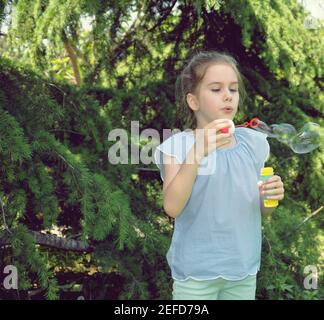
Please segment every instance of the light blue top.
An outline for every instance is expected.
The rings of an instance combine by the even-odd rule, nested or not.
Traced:
[[[236,143],[233,147],[215,150],[202,160],[190,197],[180,214],[176,217],[171,245],[166,255],[173,279],[181,281],[191,278],[198,280],[207,280],[221,277],[228,280],[240,280],[247,276],[256,274],[260,267],[261,253],[261,217],[259,189],[257,183],[260,179],[260,170],[269,156],[270,149],[267,139],[267,135],[248,128],[237,127],[234,134]],[[175,156],[179,163],[183,163],[195,140],[192,130],[174,134],[157,147],[154,153],[154,160],[159,169],[162,180],[164,180],[163,153]]]

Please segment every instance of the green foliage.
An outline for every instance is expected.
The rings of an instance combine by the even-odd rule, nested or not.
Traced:
[[[74,271],[87,273],[92,280],[82,285],[85,296],[93,298],[106,298],[111,279],[116,279],[115,298],[136,299],[169,299],[171,295],[171,279],[165,257],[173,227],[163,211],[161,198],[162,188],[158,172],[139,170],[134,164],[113,165],[108,161],[107,150],[115,143],[107,139],[109,132],[116,127],[126,129],[132,142],[144,148],[147,139],[136,141],[129,131],[131,121],[139,121],[141,128],[155,128],[162,134],[163,127],[185,129],[175,111],[174,83],[187,58],[196,50],[213,49],[230,52],[238,61],[247,86],[248,98],[234,120],[239,123],[256,115],[268,124],[287,122],[298,128],[310,120],[323,126],[323,60],[321,38],[324,28],[306,29],[304,22],[306,14],[298,1],[263,0],[173,1],[77,1],[40,0],[34,1],[19,0],[0,2],[0,20],[8,19],[8,36],[0,38],[0,197],[10,234],[11,249],[7,249],[3,262],[18,265],[20,290],[28,290],[35,284],[44,289],[43,298],[56,299],[64,285],[58,272]],[[297,155],[280,143],[269,139],[272,153],[268,162],[283,179],[286,192],[285,199],[271,217],[263,220],[263,255],[257,295],[259,299],[323,299],[321,283],[318,290],[305,290],[303,283],[305,266],[313,265],[319,268],[319,283],[324,279],[321,267],[323,260],[323,210],[302,224],[303,219],[323,205],[323,153],[320,148],[306,155]],[[62,237],[80,240],[95,247],[94,252],[81,257],[73,253],[45,248],[41,252],[26,229],[51,233],[57,227]],[[75,87],[78,71],[81,76],[81,86]],[[4,14],[4,4],[11,8],[9,17]],[[1,226],[0,235],[9,233]]]
[[[308,205],[287,200],[287,205],[276,210],[275,214],[264,223],[262,259],[262,266],[258,283],[258,297],[261,299],[277,299],[281,300],[286,299],[292,300],[293,299],[302,300],[315,299],[319,300],[324,298],[323,283],[323,276],[322,269],[323,257],[321,257],[321,250],[319,234],[319,227],[318,222],[310,220],[302,224],[306,212],[309,217],[310,211]],[[314,266],[318,270],[317,289],[304,287],[304,280],[309,273],[305,268],[308,266]]]
[[[133,288],[134,275],[129,271],[131,260],[135,263],[133,250],[160,256],[159,247],[162,241],[167,244],[166,236],[156,235],[158,227],[136,216],[130,205],[130,193],[129,167],[111,167],[107,162],[105,153],[108,148],[108,141],[101,138],[108,135],[111,123],[108,118],[108,111],[98,105],[94,99],[85,92],[78,92],[68,87],[60,88],[59,84],[47,83],[36,75],[22,69],[18,73],[16,68],[5,60],[0,60],[4,67],[0,71],[1,87],[3,121],[2,122],[1,159],[7,168],[1,172],[2,189],[0,193],[9,230],[26,226],[32,230],[50,230],[57,226],[62,227],[67,236],[78,237],[86,243],[94,243],[107,240],[115,254],[119,265],[118,271],[125,277],[125,292],[132,292],[146,298],[148,294],[146,285],[140,274],[142,270],[141,263],[136,262],[138,268],[136,272],[136,287]],[[18,244],[13,249],[16,260],[11,262],[18,265],[21,276],[22,289],[27,289],[30,285],[28,273],[38,269],[23,264],[25,251],[21,247],[28,238],[28,253],[34,264],[41,264],[38,251],[30,235],[24,234],[24,241],[18,240],[22,238],[13,232],[11,243]],[[56,292],[57,284],[51,272],[55,265],[45,264],[39,269],[42,273],[36,273],[40,287],[46,289],[45,297],[52,299],[57,297]],[[30,109],[51,108],[47,113],[57,113],[46,117],[38,114],[30,118]],[[154,265],[156,258],[150,259],[149,269]],[[17,110],[25,108],[24,114],[18,114]],[[70,217],[73,207],[77,217]],[[38,92],[30,97],[29,92]],[[13,130],[7,130],[9,124]],[[134,200],[135,191],[131,191]],[[29,81],[33,78],[33,86]],[[142,195],[138,194],[139,202]],[[14,148],[21,145],[19,150]]]
[[[11,263],[17,267],[18,271],[18,283],[19,289],[27,289],[31,287],[30,278],[34,278],[32,274],[36,274],[39,282],[39,286],[46,289],[46,297],[51,300],[58,299],[58,290],[56,280],[52,277],[56,276],[48,270],[47,262],[42,254],[40,253],[35,245],[33,237],[29,234],[25,226],[21,224],[11,230],[12,232],[11,237],[12,251],[13,255]]]
[[[0,136],[0,143],[1,147],[0,151],[4,157],[13,162],[17,162],[22,163],[22,161],[26,159],[30,159],[31,155],[30,147],[27,142],[24,138],[23,133],[21,129],[18,125],[15,119],[6,111],[0,109],[0,129],[1,127]]]

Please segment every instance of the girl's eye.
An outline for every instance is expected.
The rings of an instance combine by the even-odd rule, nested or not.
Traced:
[[[217,92],[218,92],[222,89],[213,89],[210,91]],[[236,92],[239,90],[235,89],[230,89],[231,92]]]

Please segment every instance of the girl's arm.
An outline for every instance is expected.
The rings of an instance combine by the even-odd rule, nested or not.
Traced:
[[[187,157],[183,164],[176,163],[170,164],[165,164],[165,179],[163,189],[163,205],[165,212],[171,217],[175,219],[185,206],[187,202],[190,197],[192,190],[198,171],[199,164],[203,157],[203,156],[195,156],[195,143],[187,155]]]

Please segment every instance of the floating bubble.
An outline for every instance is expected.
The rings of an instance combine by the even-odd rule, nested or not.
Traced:
[[[261,121],[259,121],[259,123],[258,127],[254,128],[256,130],[268,135],[270,137],[276,137],[276,136],[272,131],[272,130],[265,122]]]
[[[268,135],[268,137],[275,138],[281,142],[285,143],[289,143],[297,133],[295,127],[287,123],[275,124],[271,125],[270,127],[265,123],[261,121],[260,120],[259,126],[254,129]]]
[[[277,139],[278,140],[281,142],[289,144],[292,139],[296,136],[297,132],[294,126],[291,125],[287,123],[282,123],[280,124],[275,124],[271,125],[272,132],[273,132]]]
[[[313,123],[311,122],[304,125],[301,130],[292,140],[289,145],[294,152],[300,154],[309,153],[323,144],[324,137],[323,130],[317,123]]]
[[[249,126],[257,131],[261,132],[267,135],[268,137],[277,139],[279,141],[288,145],[294,152],[299,154],[308,153],[319,147],[323,145],[324,137],[324,131],[319,124],[311,122],[307,123],[303,126],[298,133],[293,125],[287,123],[273,124],[269,126],[264,122],[256,118],[253,118],[258,120],[257,126],[252,127],[250,123],[246,122],[243,126]]]

